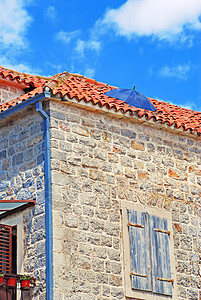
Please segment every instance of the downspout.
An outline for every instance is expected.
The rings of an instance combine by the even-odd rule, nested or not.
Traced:
[[[49,89],[23,102],[0,113],[0,121],[10,116],[12,116],[36,104],[36,110],[44,120],[44,150],[45,160],[44,164],[45,172],[45,216],[46,238],[46,300],[53,300],[53,261],[52,252],[53,248],[52,233],[52,205],[51,182],[51,176],[50,153],[50,138],[49,121],[49,117],[46,113],[42,108],[42,104],[41,101],[44,101],[50,98],[50,94]]]
[[[52,249],[53,251],[52,224],[52,203],[51,180],[51,176],[50,153],[50,136],[49,117],[42,107],[42,103],[43,102],[40,101],[36,102],[36,110],[43,119],[44,125],[44,159],[45,181],[45,217],[46,239],[46,299],[48,300],[52,300],[53,298],[53,254]],[[46,95],[47,97],[47,93],[46,91]]]

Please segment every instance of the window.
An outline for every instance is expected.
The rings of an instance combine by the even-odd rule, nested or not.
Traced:
[[[17,251],[16,253],[17,245],[17,230],[16,226],[12,226],[1,224],[0,225],[0,273],[11,273],[16,274],[17,272]],[[12,300],[16,299],[16,295],[15,291],[2,289],[1,291],[0,289],[0,299],[4,300],[2,299]]]
[[[175,299],[175,279],[174,264],[173,241],[171,229],[171,217],[170,213],[160,209],[155,208],[153,209],[132,204],[123,202],[122,205],[123,229],[124,254],[125,268],[125,279],[126,297],[135,297],[135,299]]]
[[[12,228],[13,227],[0,224],[0,272],[5,273],[11,273],[12,265]]]
[[[0,273],[16,273],[16,248],[17,244],[16,233],[16,227],[0,224]]]

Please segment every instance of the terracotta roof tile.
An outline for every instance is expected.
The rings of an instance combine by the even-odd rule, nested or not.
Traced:
[[[122,101],[107,96],[103,93],[115,88],[104,83],[98,82],[96,80],[88,78],[78,74],[72,74],[65,72],[57,74],[50,78],[43,77],[21,73],[10,70],[0,67],[0,78],[6,79],[10,81],[14,81],[20,84],[26,84],[33,90],[11,101],[0,105],[0,113],[6,110],[43,92],[45,87],[48,87],[51,91],[52,96],[60,97],[65,99],[66,95],[70,99],[74,98],[78,101],[90,102],[95,105],[99,104],[99,107],[107,107],[108,110],[114,109],[116,112],[120,111],[124,114],[128,112],[132,115],[134,115],[140,118],[144,117],[148,120],[153,120],[162,124],[166,124],[169,126],[174,126],[176,128],[181,128],[185,131],[189,129],[193,132],[195,132],[201,135],[201,113],[188,109],[182,108],[178,106],[151,98],[149,98],[152,104],[157,108],[157,112],[151,112],[146,110],[133,107]]]
[[[38,87],[45,83],[49,79],[44,77],[22,73],[0,67],[0,78],[6,79],[11,81],[15,81],[19,83],[23,83],[34,87]]]

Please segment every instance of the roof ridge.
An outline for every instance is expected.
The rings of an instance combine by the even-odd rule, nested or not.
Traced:
[[[52,90],[58,86],[62,83],[69,77],[69,73],[66,71],[61,73],[56,74],[50,78],[48,82],[44,85],[44,89],[47,88],[51,89]]]
[[[80,74],[72,73],[67,73],[71,76],[76,77],[78,77],[86,80],[84,81],[95,85],[99,85],[106,86],[112,88],[117,88],[119,87],[109,85],[109,84],[101,82],[91,78],[85,76]]]
[[[143,119],[161,123],[173,129],[177,129],[181,128],[185,131],[190,131],[199,135],[201,135],[201,112],[196,112],[190,109],[184,108],[166,101],[158,100],[151,97],[148,97],[157,110],[156,112],[149,112],[143,109],[138,109],[129,105],[125,102],[117,99],[106,96],[104,93],[111,89],[118,88],[95,80],[79,74],[70,73],[66,71],[56,74],[51,77],[44,77],[36,75],[30,75],[23,73],[0,67],[0,76],[5,79],[9,75],[9,80],[20,84],[24,83],[30,87],[25,90],[25,94],[11,101],[9,101],[0,105],[0,113],[5,111],[8,109],[41,93],[46,89],[51,92],[52,97],[59,98],[63,100],[72,101],[72,102],[76,101],[91,105],[96,105],[101,109],[113,110],[116,112],[122,112],[122,114],[129,113]]]
[[[66,71],[62,72],[56,74],[51,77],[48,78],[52,80],[55,79],[57,77],[59,77],[64,74],[66,75],[71,73],[68,72]]]

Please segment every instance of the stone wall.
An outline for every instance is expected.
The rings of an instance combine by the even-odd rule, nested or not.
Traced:
[[[111,299],[124,299],[123,268],[123,240],[121,222],[120,201],[124,200],[145,205],[151,207],[159,207],[172,213],[174,240],[174,252],[176,263],[178,291],[178,299],[198,299],[198,289],[200,289],[200,276],[201,208],[200,198],[201,192],[201,141],[193,138],[160,130],[124,120],[116,119],[110,115],[102,114],[78,108],[59,102],[51,102],[50,108],[51,118],[51,137],[53,212],[54,288],[54,299],[92,300]]]
[[[4,103],[5,102],[10,101],[24,94],[24,93],[23,89],[20,89],[13,86],[12,85],[4,84],[0,82],[0,104]]]
[[[12,118],[8,118],[0,123],[0,200],[6,200],[15,199],[20,200],[29,199],[27,200],[36,199],[37,205],[18,214],[23,216],[23,227],[19,229],[23,232],[23,241],[17,241],[22,246],[21,251],[23,254],[23,264],[22,268],[25,274],[30,274],[37,278],[37,286],[34,291],[35,299],[45,299],[45,225],[44,204],[45,200],[44,195],[44,167],[43,144],[43,125],[41,117],[32,109]],[[9,217],[5,220],[0,220],[0,223],[5,224],[9,221]],[[18,260],[22,259],[18,256]]]

